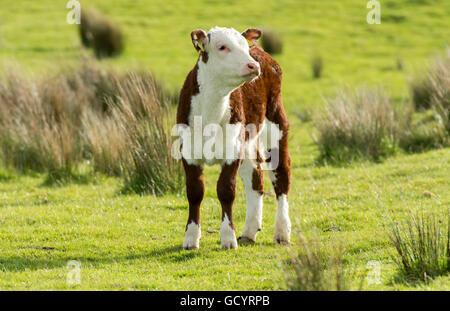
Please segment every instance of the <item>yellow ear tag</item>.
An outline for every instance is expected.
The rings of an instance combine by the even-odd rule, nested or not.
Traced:
[[[204,49],[202,45],[200,44],[198,44],[199,49],[200,47],[200,52],[204,52]]]
[[[253,42],[248,39],[246,39],[250,48],[252,46],[254,45]]]

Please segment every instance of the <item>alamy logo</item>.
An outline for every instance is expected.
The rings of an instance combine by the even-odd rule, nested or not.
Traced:
[[[173,127],[171,132],[172,136],[179,136],[172,145],[171,156],[177,160],[183,158],[188,161],[203,160],[207,163],[214,163],[226,161],[233,161],[237,159],[242,159],[257,160],[259,156],[265,163],[263,169],[272,170],[277,168],[279,161],[279,151],[278,144],[282,134],[277,124],[269,122],[261,125],[249,124],[244,127],[241,123],[221,125],[212,123],[203,125],[201,116],[194,116],[192,125],[178,124]]]
[[[67,23],[70,24],[80,24],[81,22],[81,5],[79,1],[75,0],[70,0],[69,2],[68,0],[66,7],[67,9],[71,9],[68,13],[66,17]]]
[[[381,22],[381,11],[380,2],[376,0],[369,0],[366,7],[369,9],[371,9],[368,13],[366,19],[368,24],[380,24]]]
[[[367,277],[367,281],[369,285],[374,284],[381,284],[381,263],[378,261],[372,260],[374,261],[369,261],[366,266],[366,267],[369,271]]]
[[[80,262],[76,260],[72,260],[67,263],[66,267],[69,271],[67,274],[67,283],[71,285],[77,284],[81,284],[81,262]]]

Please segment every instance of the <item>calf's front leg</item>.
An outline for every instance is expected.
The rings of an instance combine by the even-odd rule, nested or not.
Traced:
[[[183,244],[183,249],[189,250],[198,249],[201,235],[200,222],[200,206],[205,192],[204,177],[202,167],[195,165],[189,165],[183,158],[183,164],[186,175],[186,189],[189,206],[189,216],[186,227],[185,238]]]
[[[226,163],[222,166],[222,170],[217,185],[217,194],[222,207],[222,223],[220,228],[221,246],[224,249],[237,249],[238,246],[235,231],[232,215],[232,207],[235,199],[236,191],[236,183],[238,170],[241,163],[241,159],[238,159],[229,164]]]

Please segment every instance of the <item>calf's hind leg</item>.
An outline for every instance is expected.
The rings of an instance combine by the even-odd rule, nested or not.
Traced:
[[[284,113],[284,111],[281,111],[274,123],[278,124],[282,134],[281,138],[278,143],[278,147],[271,150],[271,157],[277,156],[278,160],[278,165],[273,170],[269,171],[269,176],[272,182],[276,194],[277,202],[277,209],[275,217],[274,236],[274,242],[276,243],[285,245],[290,243],[291,223],[289,217],[289,213],[288,196],[290,188],[291,168],[291,161],[288,149],[288,137],[289,125]]]

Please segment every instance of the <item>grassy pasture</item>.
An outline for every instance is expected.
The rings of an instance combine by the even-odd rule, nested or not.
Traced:
[[[383,85],[398,104],[409,99],[407,80],[434,55],[443,51],[450,37],[450,3],[444,0],[428,1],[382,1],[381,25],[367,25],[365,2],[356,0],[336,1],[198,1],[93,0],[80,3],[93,5],[120,24],[125,34],[125,50],[122,56],[104,62],[120,69],[142,67],[152,70],[174,90],[179,89],[188,70],[193,66],[196,56],[188,34],[195,28],[208,29],[216,24],[243,30],[248,27],[272,27],[283,37],[283,53],[276,56],[284,71],[283,95],[291,126],[290,147],[293,165],[290,210],[294,228],[302,227],[307,236],[314,227],[319,229],[319,238],[330,246],[337,240],[346,246],[345,261],[361,272],[370,260],[381,262],[381,284],[365,284],[364,289],[382,290],[387,289],[450,289],[450,276],[442,276],[426,284],[397,282],[396,271],[390,255],[394,250],[385,231],[386,214],[401,218],[417,208],[445,214],[450,206],[450,149],[446,149],[411,155],[399,154],[378,164],[362,162],[346,167],[318,166],[315,162],[319,152],[313,142],[314,129],[311,122],[302,123],[295,113],[302,109],[315,109],[323,105],[322,97],[332,95],[342,86]],[[0,289],[175,289],[211,290],[284,289],[281,265],[287,250],[272,243],[275,198],[265,197],[263,228],[255,245],[243,245],[236,251],[221,251],[219,242],[220,206],[215,193],[218,167],[206,169],[207,188],[202,207],[202,237],[200,250],[193,252],[182,251],[181,246],[187,214],[187,203],[184,193],[159,197],[118,193],[122,187],[121,180],[100,176],[88,176],[86,180],[58,186],[45,186],[45,176],[37,174],[21,175],[0,167]],[[66,1],[1,1],[0,28],[0,60],[17,62],[28,71],[38,73],[51,70],[60,63],[78,62],[81,47],[76,26],[66,24]],[[239,180],[234,215],[238,234],[242,232],[245,216],[245,200],[242,184]],[[81,261],[81,285],[71,285],[66,282],[68,260]],[[313,79],[309,62],[318,52],[323,59],[322,78]],[[321,232],[335,225],[341,228],[336,232]],[[436,196],[429,198],[422,195],[425,190],[433,192]],[[397,59],[402,60],[403,70],[397,68]],[[28,247],[55,247],[49,250],[35,249]],[[267,181],[265,190],[272,190]]]

